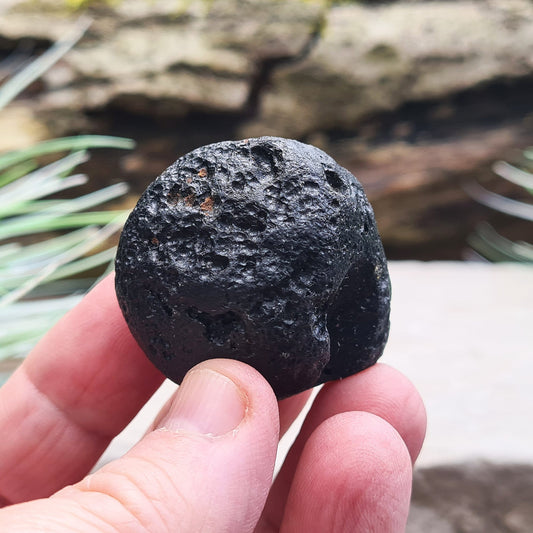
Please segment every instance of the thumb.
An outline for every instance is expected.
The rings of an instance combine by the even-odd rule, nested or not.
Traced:
[[[38,526],[40,532],[64,532],[147,531],[154,533],[172,531],[195,532],[253,531],[262,511],[271,484],[279,432],[278,409],[274,394],[266,381],[252,368],[240,362],[220,359],[203,362],[190,371],[155,425],[155,429],[146,435],[130,452],[74,485],[64,488],[50,498],[11,506],[0,511],[0,531],[25,531]]]

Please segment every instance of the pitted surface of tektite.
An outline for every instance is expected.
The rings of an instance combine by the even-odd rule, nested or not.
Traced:
[[[267,379],[280,399],[330,380],[351,375],[375,363],[383,351],[389,328],[390,286],[387,265],[372,210],[357,179],[321,150],[297,141],[271,137],[202,146],[177,160],[148,187],[132,212],[121,235],[116,262],[116,290],[121,309],[136,340],[156,366],[169,378],[179,383],[190,368],[204,359],[219,357],[239,359],[258,369]]]

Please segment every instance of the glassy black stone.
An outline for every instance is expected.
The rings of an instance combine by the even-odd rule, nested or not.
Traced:
[[[146,189],[125,225],[116,257],[116,289],[118,300],[130,330],[149,358],[167,377],[179,383],[190,368],[202,360],[215,357],[232,358],[246,362],[261,372],[272,386],[278,398],[287,397],[321,383],[353,374],[374,364],[383,352],[389,330],[390,286],[386,260],[370,204],[356,178],[321,150],[296,141],[272,136],[203,146],[178,159]]]

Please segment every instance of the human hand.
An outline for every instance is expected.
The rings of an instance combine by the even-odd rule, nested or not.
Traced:
[[[114,296],[113,277],[108,277],[50,331],[0,390],[0,499],[0,531],[81,532],[277,532],[403,532],[408,514],[413,463],[422,445],[426,420],[422,400],[408,380],[392,368],[379,364],[347,379],[326,384],[319,393],[275,483],[271,484],[278,440],[294,420],[310,395],[309,391],[277,403],[269,385],[254,369],[240,362],[220,359],[207,361],[192,369],[144,438],[123,457],[87,475],[112,438],[123,429],[161,383],[164,377],[154,368],[131,337]]]

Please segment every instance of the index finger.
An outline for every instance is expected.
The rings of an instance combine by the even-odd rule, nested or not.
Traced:
[[[114,278],[112,274],[100,283],[45,336],[0,391],[0,501],[11,503],[47,496],[64,486],[80,479],[93,465],[115,435],[121,431],[163,381],[163,375],[151,365],[129,332],[117,302],[114,289]]]

